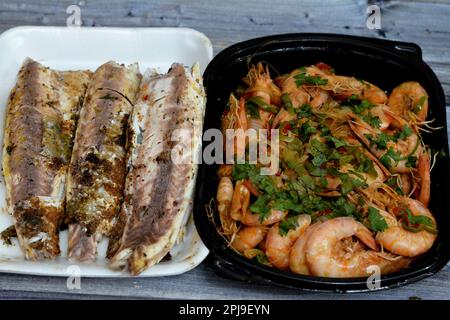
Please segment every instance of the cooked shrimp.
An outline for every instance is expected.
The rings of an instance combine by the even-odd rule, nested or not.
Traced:
[[[363,277],[370,274],[369,266],[378,266],[382,273],[394,272],[403,268],[409,263],[409,259],[398,258],[388,254],[375,251],[376,247],[375,241],[370,231],[360,223],[349,217],[343,217],[326,221],[316,228],[308,238],[305,249],[307,265],[312,275],[327,277]],[[360,244],[349,247],[346,245],[346,240],[355,235],[359,239],[372,250],[364,250]]]
[[[280,98],[281,94],[280,90],[271,79],[268,67],[267,65],[265,69],[262,63],[258,63],[256,66],[252,66],[247,75],[243,80],[249,88],[245,92],[244,96],[246,97],[257,96],[263,99],[266,103],[278,105],[280,102]]]
[[[315,66],[306,67],[306,73],[311,76],[315,76],[320,78],[326,80],[326,83],[317,85],[319,87],[325,90],[333,92],[333,94],[339,97],[347,98],[354,96],[361,100],[365,99],[372,103],[383,104],[388,100],[387,96],[385,92],[376,86],[366,81],[359,80],[353,77],[344,76],[340,76],[328,73]]]
[[[241,180],[236,183],[232,198],[231,206],[230,211],[230,215],[235,221],[240,221],[246,212],[247,212],[250,200],[250,192],[242,180]]]
[[[229,108],[224,115],[222,119],[222,130],[224,134],[226,129],[241,129],[246,130],[248,126],[247,123],[247,119],[245,109],[245,100],[239,101],[232,93],[229,98]]]
[[[266,241],[266,255],[269,261],[276,267],[280,269],[284,270],[288,269],[289,265],[289,256],[291,248],[294,243],[297,239],[304,231],[309,225],[311,221],[311,217],[309,215],[303,214],[298,216],[296,223],[296,227],[290,230],[284,235],[280,234],[280,227],[278,223],[271,227],[267,234]]]
[[[261,242],[262,242],[266,234],[266,228],[262,226],[248,226],[239,230],[232,242],[231,245],[233,248],[242,253],[257,246]]]
[[[402,226],[401,222],[396,219],[385,219],[388,225],[387,229],[377,234],[376,237],[377,242],[384,248],[392,253],[407,257],[414,257],[426,252],[431,248],[436,238],[436,234],[427,230],[423,230],[416,232],[408,231]],[[405,197],[401,197],[401,201],[410,211],[413,216],[422,216],[430,219],[433,224],[436,225],[436,221],[430,211],[419,201]]]
[[[219,204],[219,207],[222,203],[223,204],[227,206],[230,207],[233,195],[233,184],[230,178],[228,177],[222,177],[219,182],[217,193],[217,200]]]
[[[314,231],[320,224],[320,222],[318,222],[309,226],[298,238],[292,248],[290,252],[289,259],[289,266],[291,271],[300,274],[307,275],[311,275],[307,264],[305,250],[305,246],[310,236]]]
[[[365,188],[370,188],[384,182],[389,173],[370,152],[368,152],[365,150],[360,150],[360,152],[365,154],[368,160],[372,161],[373,168],[375,174],[372,172],[357,172],[358,178],[364,180],[365,184],[366,184]],[[322,178],[326,180],[326,187],[323,187],[324,192],[320,192],[317,194],[324,196],[330,196],[332,197],[341,195],[341,193],[336,191],[342,185],[342,181],[340,177],[328,174],[325,174]],[[338,171],[341,173],[347,173],[352,175],[356,173],[356,167],[350,163],[341,165]]]
[[[230,214],[230,210],[233,194],[233,183],[229,177],[222,177],[219,182],[217,193],[217,207],[222,226],[222,231],[225,235],[229,235],[233,233],[235,228],[235,221],[231,218]]]
[[[412,113],[420,121],[425,121],[428,111],[428,95],[425,89],[417,82],[412,81],[408,81],[401,84],[395,88],[393,90],[389,97],[387,104],[395,113],[410,120]]]
[[[293,108],[298,108],[310,102],[310,96],[306,90],[301,86],[297,85],[295,77],[300,72],[297,68],[283,80],[281,87],[281,94],[284,95],[284,94],[288,96]]]
[[[233,129],[235,130],[242,129],[242,135],[237,134],[235,137],[233,153],[239,157],[245,154],[246,143],[246,139],[245,132],[248,128],[248,123],[246,111],[245,106],[245,99],[241,98],[238,101],[232,93],[229,98],[229,110],[224,116],[222,120],[222,132],[225,137],[226,135],[226,129]]]
[[[326,182],[326,187],[321,188],[325,191],[323,191],[318,193],[319,195],[329,197],[335,197],[340,195],[342,194],[338,191],[337,191],[342,184],[342,180],[337,176],[334,176],[330,174],[327,174],[322,177],[320,177],[327,181]],[[346,173],[351,170],[355,170],[354,169],[350,164],[346,164],[342,166],[341,166],[338,171],[342,173]],[[315,180],[319,180],[319,178],[314,178]]]

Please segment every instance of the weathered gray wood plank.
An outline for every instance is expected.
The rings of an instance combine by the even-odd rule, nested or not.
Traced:
[[[66,7],[77,2],[80,6],[84,26],[168,27],[178,26],[194,28],[206,34],[214,44],[215,53],[236,42],[270,34],[296,32],[323,32],[349,34],[415,42],[422,47],[425,61],[429,63],[442,82],[447,98],[447,104],[450,105],[450,3],[446,1],[370,1],[370,3],[379,3],[382,11],[382,30],[368,30],[365,25],[367,2],[363,0],[314,1],[278,0],[232,0],[228,1],[210,0],[185,1],[179,0],[155,1],[121,0],[61,0],[2,0],[0,4],[0,32],[17,25],[66,25]],[[308,293],[295,290],[253,285],[219,278],[207,265],[203,264],[182,276],[152,279],[82,279],[81,290],[70,291],[66,287],[66,279],[0,274],[0,298],[85,298],[128,297],[141,298],[266,299],[406,299],[416,296],[425,299],[450,299],[450,265],[434,276],[407,286],[386,291],[352,295]]]

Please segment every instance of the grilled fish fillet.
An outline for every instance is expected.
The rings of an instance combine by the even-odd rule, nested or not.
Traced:
[[[117,247],[110,248],[113,255],[109,265],[114,269],[127,268],[134,276],[157,263],[165,256],[180,237],[191,208],[192,196],[197,169],[197,160],[201,151],[201,139],[205,98],[198,63],[189,71],[179,64],[173,64],[170,71],[164,75],[151,76],[147,75],[143,79],[137,101],[133,111],[130,123],[130,146],[129,155],[130,169],[126,179],[125,192],[125,199],[121,209],[120,221],[124,224],[123,234]],[[179,133],[179,129],[185,129],[188,135],[177,135],[177,141],[181,136],[189,149],[182,153],[184,161],[173,161],[172,153],[181,145],[173,141],[173,135]]]
[[[95,260],[97,253],[97,243],[103,235],[107,235],[111,230],[120,208],[122,200],[126,171],[126,138],[127,122],[135,100],[141,77],[136,63],[128,67],[110,61],[102,65],[95,71],[88,89],[80,114],[68,176],[67,189],[66,221],[69,227],[68,257],[73,260],[87,261]]]
[[[53,258],[60,254],[59,241],[59,227],[64,214],[65,182],[79,110],[91,75],[90,71],[75,71],[59,72],[47,68],[35,61],[26,59],[19,73],[17,82],[9,97],[6,121],[3,151],[3,171],[6,185],[8,210],[13,216],[19,242],[27,259],[34,260]]]

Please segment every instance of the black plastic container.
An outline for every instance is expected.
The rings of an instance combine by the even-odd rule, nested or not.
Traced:
[[[304,65],[324,62],[335,68],[337,74],[353,76],[366,80],[388,91],[404,81],[412,80],[420,82],[429,94],[429,112],[428,119],[436,119],[432,126],[439,126],[444,128],[431,134],[424,134],[424,141],[435,150],[444,150],[446,156],[439,159],[432,170],[432,180],[430,209],[435,216],[438,224],[439,234],[433,248],[414,262],[410,267],[399,272],[381,276],[380,289],[395,287],[419,280],[435,273],[445,266],[450,259],[450,196],[449,192],[450,174],[447,137],[445,99],[442,88],[435,74],[423,61],[420,47],[415,44],[350,36],[326,34],[287,34],[271,36],[250,40],[233,45],[219,53],[208,66],[204,75],[204,82],[208,97],[204,126],[204,130],[220,127],[220,119],[230,93],[235,90],[247,72],[249,65],[262,61],[266,62],[278,72],[282,74]],[[229,278],[256,283],[271,284],[317,291],[354,292],[368,291],[367,278],[325,278],[299,275],[264,266],[240,256],[227,247],[225,241],[217,232],[213,223],[208,219],[205,207],[216,194],[218,181],[216,173],[217,165],[202,164],[199,168],[194,209],[195,222],[201,238],[211,252],[210,260],[219,275]]]

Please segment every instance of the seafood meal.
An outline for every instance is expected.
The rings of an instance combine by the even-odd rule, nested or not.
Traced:
[[[8,213],[12,215],[14,223],[3,235],[16,236],[27,260],[55,259],[61,253],[59,232],[68,227],[68,259],[75,261],[95,261],[98,254],[98,243],[104,236],[110,240],[107,255],[112,269],[127,270],[135,276],[165,258],[175,243],[183,240],[184,228],[191,210],[192,193],[197,170],[196,158],[200,149],[204,109],[206,100],[198,63],[189,69],[175,62],[167,74],[159,74],[149,69],[141,76],[137,63],[127,66],[111,61],[104,64],[95,71],[57,71],[50,69],[31,59],[27,59],[21,67],[16,84],[8,100],[3,150],[3,172],[6,184]],[[192,133],[191,146],[183,155],[185,161],[177,163],[172,162],[171,153],[176,145],[172,138],[180,128]]]
[[[269,165],[260,161],[252,162],[248,160],[250,135],[236,135],[232,157],[244,156],[244,161],[220,165],[217,173],[219,178],[217,195],[215,201],[220,224],[216,227],[230,247],[238,253],[261,264],[297,274],[334,278],[367,277],[371,266],[377,266],[382,274],[395,272],[408,267],[415,258],[427,252],[436,240],[438,229],[435,218],[428,208],[430,197],[430,171],[433,165],[433,157],[429,148],[423,142],[421,134],[435,129],[427,119],[428,107],[428,94],[418,82],[409,81],[400,84],[388,94],[375,85],[364,80],[336,74],[332,67],[324,63],[301,67],[289,73],[272,78],[268,66],[260,63],[250,68],[241,85],[229,97],[228,105],[222,116],[222,131],[242,129],[247,132],[253,129],[260,136],[263,129],[278,129],[277,146],[274,139],[268,139],[268,149],[279,148],[279,166],[275,175],[263,175],[260,169]]]

